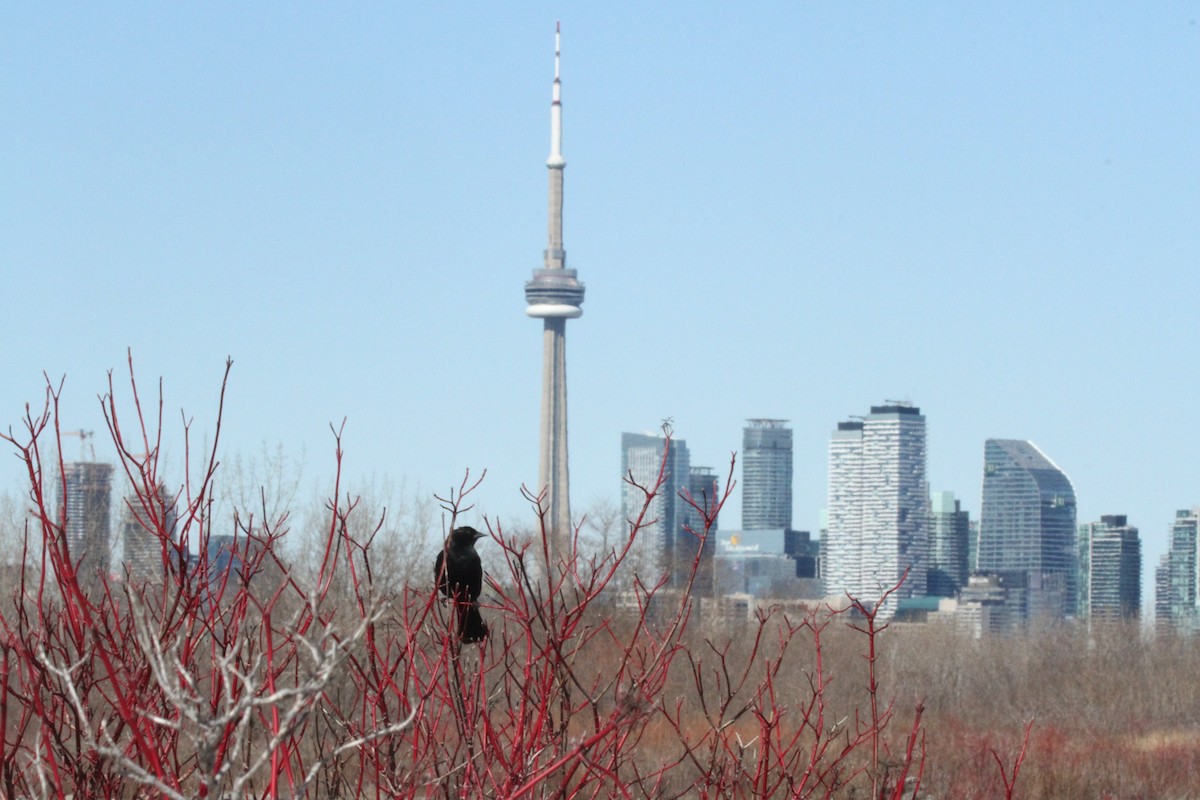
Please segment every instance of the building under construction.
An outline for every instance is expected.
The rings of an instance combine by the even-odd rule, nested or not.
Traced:
[[[110,567],[111,539],[111,491],[113,468],[112,464],[96,462],[68,462],[63,465],[63,479],[59,484],[61,508],[65,513],[65,530],[69,554],[81,582],[108,575]]]

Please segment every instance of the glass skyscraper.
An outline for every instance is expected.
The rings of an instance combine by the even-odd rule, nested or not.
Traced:
[[[1072,484],[1066,475],[1030,441],[989,438],[985,444],[978,566],[979,571],[994,574],[1023,573],[1027,581],[1028,601],[1020,614],[1026,619],[1043,616],[1062,617],[1076,613],[1076,500]]]
[[[907,571],[908,577],[892,597],[884,616],[894,611],[896,600],[925,594],[927,584],[929,495],[926,479],[926,424],[918,408],[905,404],[894,403],[873,407],[866,418],[839,423],[831,438],[825,580],[829,593],[848,593],[865,602],[877,600],[885,590],[897,584]]]
[[[640,530],[632,552],[635,571],[652,584],[664,572],[671,572],[673,582],[678,572],[675,567],[677,545],[682,536],[692,537],[683,529],[692,510],[680,496],[680,491],[689,488],[691,479],[690,456],[684,439],[672,438],[668,451],[666,437],[646,434],[622,433],[622,519],[634,521],[641,512],[646,496],[641,487],[652,489],[662,468],[664,481],[643,518],[647,524]],[[679,546],[681,559],[695,554],[694,546],[689,552]],[[629,483],[630,477],[637,486]]]
[[[968,512],[961,509],[961,503],[952,492],[934,492],[931,497],[929,543],[929,560],[927,572],[927,594],[932,596],[953,597],[967,583],[969,550],[970,521]]]
[[[704,515],[695,507],[684,502],[681,509],[682,525],[677,533],[673,556],[672,584],[677,587],[683,587],[693,563],[699,554],[700,559],[692,591],[699,596],[711,596],[714,588],[713,556],[717,548],[718,518],[713,518],[702,548],[700,536],[704,534]],[[715,508],[720,499],[720,486],[715,471],[710,467],[692,466],[689,471],[688,490],[696,506],[709,512]]]
[[[750,419],[743,431],[742,470],[742,529],[747,530],[790,529],[792,521],[793,431],[786,427],[786,420],[768,419]]]

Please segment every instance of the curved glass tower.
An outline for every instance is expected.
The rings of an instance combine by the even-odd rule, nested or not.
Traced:
[[[1039,616],[1061,617],[1074,613],[1076,588],[1076,498],[1071,481],[1035,444],[1025,440],[988,439],[985,445],[978,567],[981,572],[1001,574],[1016,573],[1028,592],[1021,613],[1026,619]]]

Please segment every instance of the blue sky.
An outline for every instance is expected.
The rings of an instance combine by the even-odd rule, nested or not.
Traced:
[[[930,488],[955,490],[977,516],[985,438],[1033,439],[1074,480],[1081,521],[1123,512],[1143,531],[1146,573],[1152,573],[1175,509],[1200,504],[1197,343],[1200,248],[1200,7],[1193,3],[834,4],[797,2],[746,9],[723,4],[467,5],[259,3],[22,5],[5,7],[0,22],[0,254],[7,300],[0,315],[0,422],[13,426],[50,376],[65,376],[64,427],[102,430],[97,398],[112,367],[121,376],[128,347],[146,389],[163,377],[171,447],[179,458],[178,409],[195,418],[194,434],[210,436],[223,360],[232,355],[224,457],[280,445],[303,460],[313,494],[332,469],[330,422],[346,418],[346,470],[353,483],[385,474],[440,491],[487,467],[478,509],[504,521],[529,522],[518,487],[536,481],[541,324],[524,316],[523,286],[544,249],[554,20],[562,19],[566,250],[588,288],[583,317],[568,324],[573,501],[577,511],[619,492],[619,433],[654,429],[668,416],[698,463],[725,469],[747,417],[789,418],[795,430],[795,525],[814,529],[825,501],[828,436],[838,421],[889,398],[913,401],[928,416]],[[6,459],[0,481],[16,488],[20,472]],[[735,496],[722,523],[737,528],[741,501]]]

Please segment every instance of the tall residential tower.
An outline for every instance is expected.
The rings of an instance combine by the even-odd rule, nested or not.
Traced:
[[[152,496],[146,497],[135,492],[126,497],[121,507],[119,528],[123,544],[123,564],[129,578],[137,580],[161,580],[164,574],[164,560],[173,556],[170,545],[173,541],[177,519],[175,507],[165,485],[160,484]]]
[[[549,198],[548,246],[544,253],[544,267],[533,270],[533,276],[525,285],[528,316],[543,320],[543,365],[540,428],[539,488],[546,493],[544,503],[551,550],[557,552],[556,544],[566,541],[572,532],[569,499],[565,325],[567,319],[580,317],[585,288],[577,279],[575,270],[566,268],[566,253],[563,243],[563,173],[566,163],[562,153],[562,115],[560,69],[560,33],[556,29],[555,46],[555,75],[553,83],[551,111],[551,146],[548,160]]]
[[[915,405],[889,402],[885,405],[872,407],[868,416],[839,423],[830,443],[829,487],[825,582],[829,593],[845,592],[865,602],[873,602],[908,575],[892,595],[884,613],[890,617],[898,600],[925,594],[927,581],[929,493],[926,478],[926,420]]]
[[[1200,508],[1178,510],[1171,528],[1168,552],[1162,555],[1160,564],[1156,570],[1155,625],[1159,631],[1194,632],[1197,627],[1197,611],[1198,541],[1200,537]]]
[[[1081,616],[1091,619],[1138,619],[1141,611],[1141,569],[1142,563],[1141,544],[1138,528],[1128,525],[1126,515],[1104,515],[1099,522],[1080,524],[1078,543],[1079,571],[1077,604]]]

